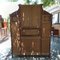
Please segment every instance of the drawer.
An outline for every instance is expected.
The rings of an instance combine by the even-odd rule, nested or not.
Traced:
[[[50,16],[48,15],[43,15],[42,18],[42,23],[50,23],[51,24]]]
[[[39,30],[22,30],[22,35],[39,35]]]

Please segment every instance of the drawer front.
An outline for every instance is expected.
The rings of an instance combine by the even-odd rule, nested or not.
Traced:
[[[22,35],[39,35],[39,30],[22,30]]]
[[[51,19],[50,21],[51,17],[48,15],[43,15],[42,18],[42,23],[50,23],[51,25]]]

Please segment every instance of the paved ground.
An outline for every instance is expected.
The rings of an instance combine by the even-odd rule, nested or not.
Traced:
[[[0,43],[0,60],[60,60],[60,37],[58,40],[58,37],[54,37],[54,41],[52,36],[51,39],[51,58],[50,59],[46,58],[33,58],[35,57],[31,58],[33,57],[27,58],[24,57],[24,58],[17,57],[19,58],[16,57],[12,58],[11,49],[11,39],[9,35],[8,38],[2,43]]]
[[[3,38],[3,40],[0,40],[0,60],[5,60],[6,57],[10,51],[11,47],[11,40],[9,36],[5,36],[7,37]]]

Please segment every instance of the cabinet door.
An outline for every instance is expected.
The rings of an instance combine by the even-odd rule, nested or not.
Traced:
[[[32,16],[31,25],[31,26],[36,28],[40,28],[41,17],[42,15],[41,14],[42,8],[41,10],[40,6],[32,6],[32,13],[31,18]]]
[[[50,51],[50,28],[51,30],[50,25],[51,24],[45,23],[43,24],[42,25],[42,55],[49,55]]]
[[[50,53],[50,38],[44,38],[46,39],[42,39],[42,55],[49,55]]]
[[[30,7],[26,6],[22,6],[20,9],[20,14],[21,20],[20,18],[21,22],[21,26],[24,27],[30,27],[31,23],[31,17],[32,19],[31,14],[32,14],[31,11],[31,7],[29,6]]]
[[[45,36],[46,38],[49,37],[50,37],[51,32],[50,34],[51,30],[51,28],[50,23],[45,23],[43,24],[42,25],[42,38],[43,40]]]
[[[36,37],[38,38],[34,37],[36,38],[32,40],[32,52],[34,52],[34,55],[41,55],[41,44],[40,37]]]
[[[21,54],[24,55],[31,55],[32,48],[31,44],[32,46],[32,42],[31,38],[25,37],[21,37],[22,42],[21,43]]]

